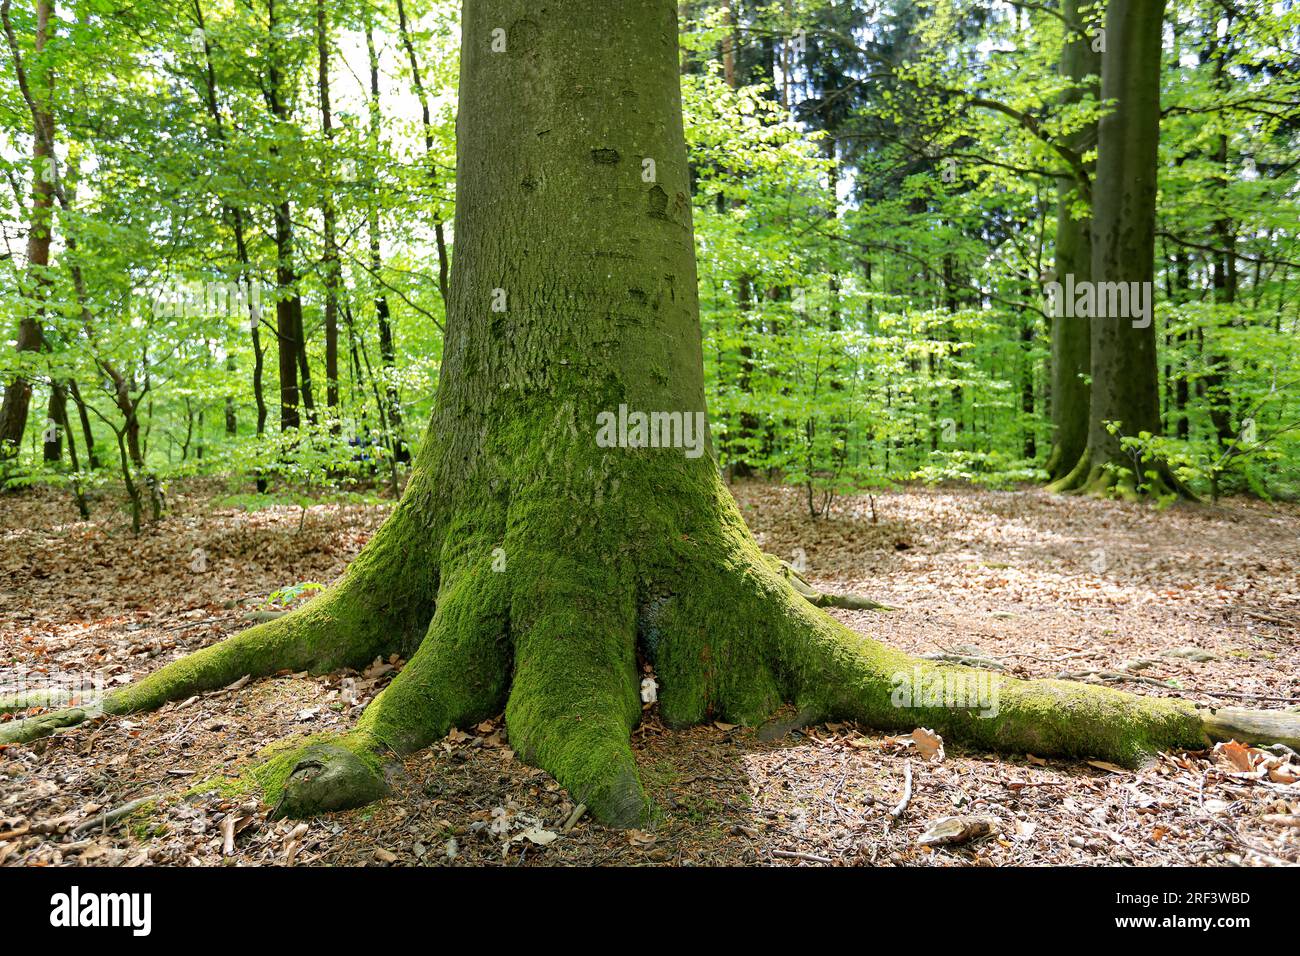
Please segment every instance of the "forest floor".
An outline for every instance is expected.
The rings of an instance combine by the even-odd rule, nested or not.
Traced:
[[[406,760],[393,797],[370,807],[304,822],[267,820],[266,809],[199,784],[235,774],[259,749],[288,735],[346,728],[403,663],[378,661],[363,673],[281,674],[171,704],[155,713],[103,719],[51,739],[0,750],[0,863],[7,865],[365,864],[370,865],[722,865],[1296,864],[1300,857],[1299,759],[1229,745],[1207,753],[1167,754],[1137,773],[1102,764],[964,751],[953,745],[930,757],[912,742],[850,725],[818,725],[765,744],[751,730],[718,724],[670,732],[649,708],[633,739],[644,782],[665,814],[653,831],[611,831],[583,816],[565,832],[573,807],[553,779],[514,758],[500,719],[465,728]],[[898,608],[890,613],[833,611],[853,628],[916,653],[948,653],[992,659],[1015,676],[1082,675],[1140,694],[1180,695],[1205,704],[1294,709],[1300,701],[1300,506],[1239,500],[1166,509],[1018,492],[912,488],[874,496],[843,499],[829,520],[811,522],[796,491],[754,483],[733,488],[763,548],[793,559],[802,548],[811,581],[826,590],[862,592]],[[173,490],[168,519],[136,540],[120,512],[101,502],[92,522],[77,523],[66,496],[37,489],[0,499],[0,669],[102,674],[110,687],[126,683],[178,656],[237,632],[273,590],[304,581],[326,582],[341,571],[389,511],[386,504],[325,504],[246,511],[221,500],[221,485],[196,482]],[[924,846],[918,840],[932,822],[950,815],[979,815],[994,820],[993,832],[957,846]],[[113,824],[77,827],[140,797],[149,800]],[[913,786],[905,811],[891,814],[902,800],[907,765]]]

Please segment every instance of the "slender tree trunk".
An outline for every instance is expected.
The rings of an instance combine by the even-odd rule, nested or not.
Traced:
[[[24,62],[9,16],[10,0],[3,0],[3,25],[17,79],[33,122],[32,177],[32,202],[28,220],[26,252],[26,275],[22,283],[23,315],[20,321],[16,346],[18,353],[39,351],[43,347],[42,316],[49,279],[47,273],[52,235],[56,169],[54,148],[55,124],[49,105],[54,83],[53,69],[44,59],[53,13],[53,0],[36,0],[36,26],[32,63]],[[26,426],[32,391],[31,380],[19,373],[8,383],[0,410],[0,460],[17,454]]]
[[[98,469],[101,465],[87,409],[76,380],[71,378],[68,383],[69,392],[77,409],[81,428],[87,451],[87,463],[91,470]]]
[[[65,401],[62,407],[62,418],[59,423],[67,438],[67,444],[72,474],[72,491],[79,515],[82,520],[89,520],[90,513],[84,490],[79,456]]]
[[[311,409],[310,378],[304,338],[301,301],[294,261],[291,201],[287,198],[288,184],[282,181],[279,186],[286,194],[274,207],[274,236],[277,258],[276,324],[281,407],[280,420],[282,430],[297,428],[300,423],[299,401]],[[267,0],[269,49],[267,61],[267,99],[270,112],[279,122],[288,123],[290,118],[283,90],[278,54],[277,32],[280,26],[276,10],[276,0]],[[272,147],[272,155],[278,155],[278,149]]]
[[[236,436],[238,432],[237,403],[233,395],[228,395],[225,400],[224,413],[224,425],[227,436],[232,437]],[[233,377],[236,370],[234,356],[229,356],[226,363],[226,371]]]
[[[64,385],[56,380],[52,382],[43,437],[43,458],[46,463],[57,464],[62,460],[64,423],[66,418],[67,391]]]
[[[402,417],[399,393],[393,380],[395,365],[395,346],[388,300],[382,289],[381,278],[382,259],[381,254],[380,219],[377,201],[372,200],[368,208],[368,237],[372,278],[376,289],[374,306],[379,338],[381,364],[384,370],[387,403],[385,432],[388,437],[393,456],[398,461],[405,462],[410,460],[410,452],[402,438]],[[372,148],[377,148],[381,118],[380,109],[379,62],[371,30],[368,23],[366,33],[370,86],[370,132]]]
[[[338,287],[340,271],[336,234],[336,215],[331,193],[333,165],[331,159],[327,168],[330,174],[325,177],[326,186],[322,193],[322,209],[324,249],[323,257],[324,317],[326,348],[326,404],[334,418],[339,403],[338,342]],[[318,93],[322,132],[328,147],[333,138],[333,126],[330,97],[328,35],[325,0],[316,0],[316,37],[318,60]]]
[[[1220,449],[1237,436],[1231,424],[1232,399],[1228,384],[1228,359],[1214,350],[1220,317],[1216,312],[1216,322],[1211,328],[1211,352],[1203,357],[1208,373],[1202,379],[1209,414]],[[1214,302],[1218,305],[1231,306],[1236,302],[1238,284],[1236,248],[1236,231],[1227,211],[1212,223],[1213,241],[1220,251],[1210,261]],[[1213,182],[1225,211],[1230,203],[1227,194],[1230,172],[1227,134],[1219,133],[1213,158],[1220,171]],[[1230,83],[1227,75],[1226,62],[1231,54],[1230,39],[1222,46],[1212,37],[1208,55],[1214,59],[1214,83],[1220,97],[1227,98],[1230,93]],[[1225,38],[1230,38],[1233,27],[1232,17],[1230,12],[1226,18]],[[1204,347],[1204,333],[1202,328],[1202,343]]]
[[[421,108],[425,153],[431,189],[435,194],[442,189],[440,177],[438,173],[434,147],[430,105],[423,81],[418,59],[410,31],[403,0],[397,0],[397,10],[399,18],[399,32],[409,60],[414,88]],[[438,286],[445,308],[448,302],[449,257],[447,248],[444,222],[440,215],[434,215],[434,231],[438,262]],[[372,87],[372,95],[377,103],[377,87]]]
[[[1188,440],[1190,433],[1190,428],[1188,412],[1189,394],[1189,382],[1186,361],[1190,340],[1187,332],[1182,332],[1177,337],[1178,354],[1182,360],[1174,385],[1174,403],[1177,419],[1175,435],[1182,440]],[[1182,303],[1187,301],[1190,291],[1190,262],[1187,254],[1179,251],[1175,256],[1175,277],[1177,293],[1175,301]]]
[[[225,157],[227,148],[224,124],[220,112],[215,72],[211,54],[211,47],[207,37],[205,18],[200,0],[195,0],[194,7],[198,28],[204,32],[203,39],[205,77],[204,97],[215,135]],[[249,324],[250,338],[254,354],[253,389],[257,413],[256,435],[260,436],[264,434],[268,414],[263,385],[264,367],[264,352],[260,338],[261,315],[258,307],[250,306]],[[240,280],[250,292],[254,281],[245,238],[243,209],[222,200],[223,214],[233,228]],[[259,490],[264,490],[264,482],[259,478]]]

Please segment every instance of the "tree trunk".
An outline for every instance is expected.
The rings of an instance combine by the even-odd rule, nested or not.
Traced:
[[[288,183],[281,183],[287,194],[274,207],[275,244],[277,257],[276,325],[281,406],[280,418],[282,430],[297,428],[300,423],[299,401],[311,408],[309,375],[303,331],[301,300],[294,263],[291,203],[287,197]],[[276,10],[276,0],[267,0],[269,41],[267,99],[270,112],[281,122],[289,122],[289,111],[283,95],[277,49],[277,33],[279,26]],[[272,146],[271,155],[279,155],[279,149]]]
[[[1087,319],[1054,315],[1051,320],[1051,375],[1050,382],[1053,446],[1045,467],[1051,481],[1062,479],[1079,461],[1087,446],[1090,399],[1090,331]],[[1091,282],[1091,217],[1076,214],[1074,206],[1091,200],[1091,183],[1072,176],[1058,178],[1058,195],[1055,269],[1057,281],[1064,282],[1067,275],[1073,275],[1076,282]],[[1084,33],[1079,0],[1062,0],[1061,12],[1069,32],[1060,63],[1060,73],[1077,86],[1063,97],[1063,103],[1078,103],[1082,98],[1082,91],[1076,87],[1088,76],[1100,76],[1102,58]],[[1091,122],[1068,136],[1066,146],[1080,155],[1097,144],[1097,124]]]
[[[66,418],[66,407],[67,393],[64,385],[57,381],[52,381],[43,439],[43,460],[49,464],[57,464],[62,460],[64,423]]]
[[[607,414],[660,411],[704,416],[704,388],[688,176],[678,87],[675,4],[669,0],[576,0],[542,10],[527,0],[465,0],[462,28],[456,241],[444,362],[432,419],[402,500],[340,580],[302,608],[175,662],[102,701],[109,715],[141,710],[256,674],[362,666],[380,653],[412,656],[348,734],[283,746],[247,772],[280,816],[356,807],[387,793],[383,762],[504,710],[511,745],[523,759],[548,771],[601,821],[626,827],[652,819],[628,740],[643,711],[638,691],[646,665],[656,674],[660,715],[673,727],[713,719],[752,725],[769,720],[783,701],[797,706],[799,723],[856,719],[890,731],[930,726],[951,740],[1007,751],[1094,757],[1133,765],[1157,749],[1202,747],[1212,736],[1300,741],[1297,715],[1205,716],[1190,704],[1059,681],[999,680],[994,713],[899,694],[900,681],[989,682],[995,675],[909,657],[846,629],[809,602],[779,560],[762,555],[720,479],[705,434],[679,448],[614,442]],[[0,743],[32,739],[85,719],[82,709],[0,724]],[[642,182],[640,158],[656,158],[658,182]],[[493,29],[507,29],[507,50],[493,51]]]
[[[382,289],[381,270],[382,266],[379,211],[377,200],[371,200],[368,209],[368,236],[372,278],[376,289],[374,304],[379,340],[381,360],[385,375],[386,410],[381,408],[381,418],[386,420],[385,430],[393,457],[396,461],[407,462],[410,458],[410,452],[402,438],[402,417],[400,399],[393,377],[395,365],[395,349],[388,300]],[[369,24],[367,24],[366,36],[370,82],[369,129],[372,147],[378,147],[381,118],[379,98],[379,60]],[[427,136],[428,124],[426,116],[425,130]],[[449,299],[445,299],[449,311]]]
[[[413,84],[421,108],[425,153],[431,189],[436,192],[442,188],[437,168],[437,158],[434,152],[430,105],[424,85],[414,44],[410,32],[403,0],[397,0],[397,9],[399,20],[399,33],[411,67]],[[434,216],[435,243],[438,257],[438,283],[441,296],[446,309],[449,295],[448,280],[448,253],[445,234],[445,225],[440,213]],[[376,88],[372,94],[376,102],[378,94]]]
[[[227,141],[219,106],[215,72],[201,0],[194,0],[194,9],[198,26],[203,33],[204,73],[205,77],[204,94],[208,113],[212,121],[214,134],[220,145],[223,158],[226,154]],[[250,306],[249,323],[250,338],[254,354],[253,389],[257,413],[256,433],[259,437],[264,434],[267,416],[267,408],[263,389],[264,353],[260,339],[260,306]],[[253,278],[244,232],[243,209],[239,206],[227,203],[223,197],[222,205],[223,215],[233,226],[237,260],[239,264],[239,279],[251,293]],[[259,491],[265,491],[265,479],[258,478]],[[228,415],[228,421],[233,421],[233,415]],[[229,434],[235,432],[228,427]]]
[[[336,239],[336,215],[331,191],[333,175],[328,175],[322,195],[322,209],[324,250],[322,260],[324,293],[324,318],[326,349],[326,404],[334,418],[339,402],[338,363],[338,288],[340,274],[339,255]],[[333,141],[333,124],[330,98],[328,36],[325,0],[316,0],[316,38],[318,58],[318,96],[322,130],[327,146]],[[331,157],[327,169],[333,173]]]
[[[33,172],[32,199],[26,248],[26,280],[23,284],[24,313],[19,326],[16,349],[19,353],[39,351],[43,345],[41,318],[46,287],[50,284],[46,272],[49,263],[55,190],[54,120],[48,106],[53,84],[53,68],[42,63],[54,8],[51,0],[36,0],[36,29],[33,50],[37,74],[31,75],[23,62],[9,16],[9,2],[3,5],[3,25],[19,84],[33,121]],[[23,438],[31,400],[32,383],[21,373],[8,383],[0,410],[0,460],[17,454]]]
[[[1161,431],[1154,312],[1154,240],[1160,110],[1160,67],[1164,0],[1113,0],[1107,5],[1101,96],[1116,105],[1100,119],[1097,169],[1093,193],[1092,280],[1097,304],[1111,297],[1099,291],[1102,283],[1123,283],[1129,291],[1145,292],[1150,307],[1145,316],[1139,315],[1130,294],[1128,308],[1115,308],[1118,298],[1089,318],[1091,385],[1088,446],[1069,474],[1053,485],[1056,489],[1137,496],[1140,482],[1156,493],[1167,487],[1168,471],[1157,463],[1138,460],[1120,444],[1123,437],[1136,437],[1142,430],[1157,436]],[[1107,423],[1119,422],[1118,431],[1113,434]],[[1153,480],[1145,473],[1153,468],[1159,473]]]
[[[1212,181],[1225,213],[1213,223],[1213,239],[1219,250],[1210,261],[1214,303],[1230,306],[1236,302],[1238,285],[1235,229],[1228,213],[1232,205],[1227,194],[1231,171],[1229,163],[1228,135],[1219,133],[1213,158],[1220,171]],[[1228,359],[1216,351],[1204,356],[1205,367],[1209,370],[1202,379],[1209,414],[1221,455],[1226,450],[1227,444],[1238,437],[1231,424],[1232,396],[1228,383],[1230,370]],[[1224,65],[1231,55],[1232,17],[1230,12],[1226,19],[1225,43],[1221,47],[1216,38],[1210,40],[1208,55],[1214,59],[1214,85],[1220,97],[1226,99],[1230,94],[1230,82]],[[1216,311],[1211,336],[1216,339],[1221,318]],[[1200,329],[1201,345],[1204,350],[1204,330]]]
[[[77,409],[82,432],[87,451],[87,461],[89,469],[93,471],[101,466],[87,409],[78,385],[74,378],[68,381],[69,392]]]

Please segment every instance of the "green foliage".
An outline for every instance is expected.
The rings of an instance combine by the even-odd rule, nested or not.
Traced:
[[[316,592],[323,590],[326,585],[316,582],[302,582],[276,589],[269,594],[263,606],[271,609],[282,610],[289,609],[301,600],[305,599]]]
[[[16,4],[8,13],[29,89],[19,86],[12,50],[0,75],[0,216],[4,221],[0,323],[12,335],[24,321],[40,324],[41,349],[0,348],[3,386],[25,378],[34,388],[24,441],[0,467],[9,487],[47,481],[94,505],[107,485],[125,488],[138,522],[165,506],[159,491],[173,478],[220,474],[294,502],[332,490],[396,493],[427,418],[439,374],[446,309],[437,280],[454,213],[458,3],[434,0],[395,3],[324,5],[331,117],[327,130],[320,111],[317,4],[296,0],[267,5],[152,0],[123,9],[77,0],[57,9],[48,45],[36,50],[34,8]],[[912,480],[1006,486],[1039,479],[1051,444],[1049,347],[1041,284],[1054,268],[1057,204],[1086,218],[1090,197],[1074,180],[1097,156],[1086,134],[1109,107],[1097,99],[1094,76],[1071,82],[1058,67],[1069,33],[1055,6],[974,5],[959,1],[696,0],[682,6],[683,100],[690,155],[710,422],[720,465],[734,475],[766,475],[805,489],[810,512],[826,515],[839,495]],[[1196,493],[1300,496],[1300,228],[1300,8],[1252,0],[1231,7],[1200,0],[1167,10],[1156,266],[1162,436],[1128,436],[1136,460],[1157,459]],[[33,185],[51,170],[34,161],[30,95],[53,114],[57,153],[49,267],[27,263],[23,243],[33,220]],[[281,418],[279,311],[301,305],[306,369],[296,427]],[[337,328],[337,404],[328,405],[326,321]],[[53,390],[76,384],[64,421],[48,421]],[[1101,7],[1082,4],[1083,32],[1095,43]],[[44,463],[42,440],[52,429],[62,440],[57,462]],[[370,91],[367,32],[375,50],[379,98]],[[292,237],[277,244],[277,210],[287,209]],[[213,293],[242,286],[258,309]]]

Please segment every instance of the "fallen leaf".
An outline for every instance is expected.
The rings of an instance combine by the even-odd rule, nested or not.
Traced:
[[[1112,773],[1122,774],[1130,772],[1128,769],[1107,761],[1097,760],[1091,760],[1087,762],[1089,766]]]
[[[1251,773],[1255,772],[1255,756],[1263,757],[1262,752],[1233,740],[1225,743],[1217,744],[1214,749],[1215,754],[1222,758],[1238,772]]]
[[[996,831],[999,825],[996,818],[989,816],[949,816],[933,821],[917,840],[918,845],[927,846],[957,844],[988,835]]]
[[[539,846],[546,846],[558,839],[559,834],[553,831],[543,829],[537,826],[534,826],[529,828],[522,833],[522,837]]]

